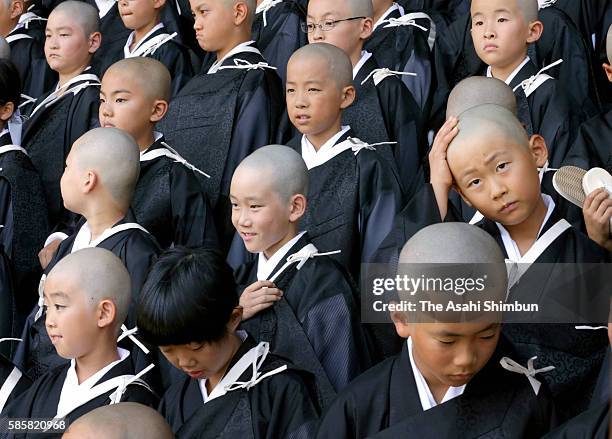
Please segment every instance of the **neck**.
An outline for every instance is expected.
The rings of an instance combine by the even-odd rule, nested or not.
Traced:
[[[153,20],[145,26],[139,29],[135,29],[135,33],[134,38],[130,46],[130,50],[133,50],[142,40],[159,22],[157,18]]]
[[[126,213],[126,209],[120,209],[115,206],[109,207],[107,204],[104,208],[90,214],[84,215],[91,231],[91,241],[96,240],[106,229],[110,228],[125,217]]]
[[[355,48],[355,50],[350,54],[350,58],[353,69],[358,64],[362,57],[363,44],[362,46],[360,43],[359,47]]]
[[[18,23],[18,18],[11,20],[7,23],[5,27],[0,28],[0,34],[4,37],[6,38],[10,33],[10,32],[14,30]]]
[[[297,227],[293,224],[291,224],[291,229],[283,238],[283,239],[278,242],[264,251],[264,255],[268,260],[275,254],[287,243],[297,236],[298,232],[297,231]]]
[[[236,354],[242,344],[242,340],[240,338],[236,333],[232,333],[230,336],[231,349],[230,350],[231,354],[222,368],[214,375],[207,378],[206,385],[207,390],[209,395],[221,380],[226,373],[232,360]]]
[[[380,7],[374,10],[373,23],[377,23],[382,17],[387,10],[392,6],[393,2],[394,1],[387,1],[389,2],[385,2],[379,6]]]
[[[76,371],[79,384],[86,380],[102,369],[120,358],[117,351],[117,346],[115,340],[109,337],[108,342],[104,343],[97,343],[95,351],[76,359]]]
[[[222,59],[233,49],[240,44],[251,41],[251,36],[250,29],[246,30],[244,25],[242,28],[237,29],[227,41],[226,45],[220,49],[216,51],[217,61]]]
[[[88,67],[89,63],[88,61],[88,63],[73,70],[69,72],[59,72],[59,86],[61,87],[63,86],[71,80],[84,72],[84,70]]]
[[[504,81],[508,80],[507,79],[512,73],[526,58],[526,54],[519,59],[505,66],[491,66],[491,73],[494,78]]]
[[[413,346],[412,354],[415,364],[423,376],[436,402],[439,403],[441,402],[449,387],[427,371],[421,367],[420,363],[421,363],[417,353]]]
[[[317,152],[318,152],[322,146],[341,130],[341,119],[340,121],[341,114],[336,121],[329,129],[324,132],[317,134],[309,134],[305,136],[314,147]]]
[[[155,138],[153,132],[153,130],[151,129],[141,136],[138,137],[137,143],[141,152],[145,151],[147,149],[155,142]]]
[[[504,226],[508,231],[511,237],[516,242],[522,257],[536,241],[538,233],[544,222],[547,212],[547,208],[541,196],[533,212],[529,215],[527,219],[521,223],[513,226]]]

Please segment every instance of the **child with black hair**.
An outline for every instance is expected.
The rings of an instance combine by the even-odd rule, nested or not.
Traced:
[[[176,367],[187,374],[168,389],[162,399],[159,409],[179,437],[215,438],[226,434],[235,437],[273,438],[286,437],[307,437],[300,434],[312,434],[318,410],[311,400],[310,391],[304,380],[309,375],[294,369],[284,360],[269,354],[269,344],[264,342],[257,344],[245,331],[237,331],[243,311],[234,292],[236,287],[231,270],[218,252],[210,250],[189,250],[179,247],[166,251],[153,266],[143,288],[137,308],[137,322],[142,339],[160,347],[161,353]]]
[[[0,60],[0,177],[0,225],[0,245],[13,264],[15,289],[20,292],[15,297],[17,313],[23,320],[36,301],[35,292],[41,272],[36,255],[44,241],[49,229],[47,211],[42,183],[38,174],[25,150],[18,143],[20,125],[13,125],[14,114],[19,104],[21,87],[19,74],[13,63],[7,60]]]

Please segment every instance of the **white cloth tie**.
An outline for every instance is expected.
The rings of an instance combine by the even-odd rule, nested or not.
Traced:
[[[508,357],[503,357],[500,361],[500,365],[505,369],[511,372],[519,373],[525,375],[528,379],[530,384],[536,395],[538,395],[542,383],[535,378],[536,374],[550,371],[556,368],[553,366],[547,366],[539,369],[535,369],[533,364],[537,356],[529,358],[526,368]]]
[[[367,77],[360,83],[363,85],[372,77],[376,86],[383,80],[388,77],[401,75],[408,76],[412,76],[414,77],[419,76],[415,73],[409,72],[396,71],[385,68],[379,68],[371,71]]]
[[[166,148],[159,148],[144,152],[140,154],[140,161],[143,162],[153,160],[162,156],[167,157],[183,165],[189,169],[202,175],[208,178],[211,178],[211,176],[203,171],[199,169],[185,159],[176,151],[163,141],[162,144]]]
[[[528,97],[541,85],[548,80],[553,78],[549,75],[542,73],[562,63],[564,59],[560,59],[549,65],[542,68],[539,72],[527,79],[523,81],[515,87],[514,86],[513,92],[515,92],[521,87],[524,91],[526,96]]]
[[[268,11],[284,1],[285,0],[264,0],[257,6],[256,10],[256,14],[263,12],[263,17],[264,27],[268,26],[267,25],[267,16],[266,16]]]

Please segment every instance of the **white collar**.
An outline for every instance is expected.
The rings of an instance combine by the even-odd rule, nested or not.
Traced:
[[[96,5],[99,11],[99,17],[100,19],[104,17],[110,10],[116,2],[116,0],[95,0]]]
[[[132,53],[136,52],[141,45],[146,42],[149,37],[154,33],[159,30],[164,28],[163,22],[160,22],[146,34],[136,46],[135,46],[133,51],[130,50],[130,47],[135,37],[136,32],[134,31],[131,32],[124,47],[124,57],[129,57]]]
[[[10,35],[14,32],[20,29],[25,27],[25,25],[20,21],[18,21],[17,25],[10,31],[8,35]]]
[[[106,229],[100,234],[98,238],[92,241],[91,229],[86,221],[78,231],[72,245],[71,254],[81,249],[86,248],[95,247],[108,238],[119,232],[132,229],[138,229],[148,233],[148,231],[137,223],[129,223],[129,222],[116,225]]]
[[[505,82],[508,86],[516,76],[525,65],[530,61],[530,57],[528,55],[523,61],[508,77],[505,81]],[[492,70],[491,66],[488,66],[486,76],[489,77],[493,77],[492,74]]]
[[[428,410],[438,405],[425,379],[415,363],[413,353],[412,340],[410,336],[407,341],[410,362],[417,388],[418,393],[421,404],[424,411]],[[466,387],[466,383],[462,386],[458,387],[449,386],[440,404],[448,401],[463,394]]]
[[[374,25],[373,27],[373,31],[377,29],[388,17],[393,11],[398,10],[400,11],[400,15],[403,16],[405,12],[404,11],[403,7],[394,2],[385,12]]]
[[[262,251],[258,254],[257,279],[259,281],[268,279],[274,269],[282,260],[297,242],[306,232],[303,231],[286,243],[271,256],[268,260]]]
[[[302,136],[301,145],[302,158],[303,158],[309,170],[326,162],[335,156],[332,153],[333,148],[341,137],[350,130],[350,126],[342,126],[340,131],[323,144],[318,151],[315,148],[305,135]]]
[[[118,364],[130,356],[130,352],[124,349],[118,347],[117,351],[119,359],[109,364],[84,381],[80,385],[78,382],[78,377],[76,371],[76,363],[75,359],[72,359],[64,381],[60,396],[58,407],[58,412],[63,412],[64,406],[69,406],[72,404],[72,400],[77,399],[80,393],[90,390],[102,377]]]
[[[520,252],[518,246],[504,226],[498,223],[496,223],[501,235],[502,240],[509,260],[516,262],[520,262],[522,257]],[[541,225],[537,235],[539,240],[542,230],[552,214],[555,208],[555,204],[553,199],[549,195],[542,193],[541,196],[547,208],[547,211],[544,220]]]
[[[216,73],[222,65],[224,61],[235,55],[239,53],[246,52],[257,53],[262,54],[257,48],[250,46],[256,41],[252,40],[239,44],[232,49],[223,57],[219,60],[214,62],[208,71],[209,75],[210,74]]]
[[[354,80],[363,66],[368,60],[368,59],[372,57],[372,53],[366,51],[362,51],[361,53],[361,57],[359,61],[355,66],[353,69],[353,78]]]
[[[153,136],[154,134],[154,143],[158,142],[163,136],[162,132],[154,131]],[[143,155],[150,149],[152,145],[140,153],[140,154],[141,159]]]
[[[209,396],[206,386],[206,384],[207,378],[201,378],[203,379],[198,379],[199,383],[200,390],[203,400],[204,404],[208,400]],[[237,332],[236,330],[236,336],[237,334],[243,343],[246,340],[248,336],[247,332],[242,330],[238,330]]]

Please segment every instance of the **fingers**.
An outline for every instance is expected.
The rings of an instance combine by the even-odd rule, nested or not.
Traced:
[[[442,153],[443,152],[445,153],[447,148],[450,143],[458,133],[458,119],[451,117],[446,121],[437,134],[432,147],[432,152]]]
[[[583,211],[588,214],[593,215],[602,216],[605,210],[612,202],[609,194],[604,188],[599,188],[594,191],[586,197],[583,207]],[[599,212],[599,215],[596,213]],[[603,210],[599,210],[603,208]]]
[[[261,281],[259,281],[255,282],[247,287],[244,291],[245,292],[253,292],[265,287],[270,288],[275,288],[275,286],[272,282],[265,280]]]

